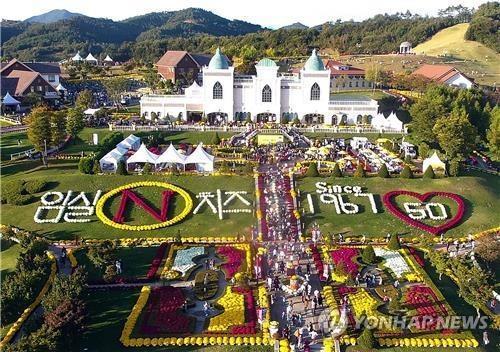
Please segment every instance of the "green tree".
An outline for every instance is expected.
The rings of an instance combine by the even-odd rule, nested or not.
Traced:
[[[93,159],[86,157],[82,157],[79,161],[78,168],[81,174],[91,174],[93,169],[93,165],[94,163]]]
[[[369,244],[370,245],[365,246],[363,249],[361,257],[363,262],[367,264],[371,264],[375,263],[376,259],[376,257],[373,246]]]
[[[68,109],[67,114],[66,129],[66,133],[73,138],[73,143],[76,143],[75,137],[81,132],[85,126],[83,110],[79,106],[75,106],[77,107]]]
[[[150,89],[151,88],[153,91],[158,88],[160,81],[160,77],[157,71],[153,68],[149,68],[148,70],[143,73],[143,76],[144,80]]]
[[[94,162],[92,170],[92,173],[96,175],[102,172],[101,171],[99,160],[95,159]]]
[[[149,163],[145,163],[145,164],[143,168],[143,173],[146,174],[151,174],[151,173],[153,170],[153,168],[151,164]]]
[[[128,174],[127,169],[125,162],[121,161],[117,164],[116,174],[121,175],[126,175]]]
[[[333,177],[335,178],[339,178],[343,177],[343,174],[338,163],[335,163],[334,168],[332,174]]]
[[[355,171],[353,176],[356,178],[364,178],[366,177],[366,173],[364,169],[362,164],[360,163],[358,163],[358,164]]]
[[[400,174],[400,178],[410,179],[413,178],[413,173],[411,169],[408,165],[405,165],[403,169]]]
[[[36,92],[31,92],[27,94],[26,95],[23,99],[23,104],[34,107],[38,106],[43,105],[43,98],[41,94]]]
[[[385,163],[382,163],[382,164],[378,172],[378,177],[383,178],[390,178],[390,176],[389,172]]]
[[[453,111],[449,116],[445,116],[438,118],[433,129],[439,144],[449,158],[454,158],[458,157],[462,159],[467,157],[474,148],[477,134],[475,127],[470,122],[467,115],[464,111]]]
[[[388,243],[387,247],[391,250],[399,250],[401,247],[399,239],[399,236],[396,234],[392,234]]]
[[[423,178],[426,179],[433,179],[435,178],[435,174],[432,166],[430,164],[425,171],[423,175]]]
[[[128,86],[128,80],[122,77],[115,77],[117,78],[113,78],[106,80],[102,81],[105,88],[110,99],[115,102],[119,101],[122,94],[123,93],[127,90]]]
[[[308,177],[318,177],[319,175],[319,174],[316,162],[311,162],[313,163],[310,163],[305,175]]]
[[[65,140],[66,134],[66,120],[64,115],[60,112],[53,112],[50,116],[50,127],[51,125],[50,133],[51,135],[50,140],[50,144],[54,146],[58,146]]]
[[[455,158],[450,161],[448,167],[448,172],[449,176],[456,177],[460,175],[461,167],[460,160],[459,160]]]
[[[375,347],[376,343],[373,332],[374,331],[367,327],[365,327],[361,334],[357,339],[357,345],[365,349],[372,349]]]
[[[39,106],[32,110],[28,117],[28,126],[27,135],[30,142],[38,152],[41,152],[43,157],[42,158],[43,163],[46,164],[46,161],[44,153],[46,146],[50,146],[51,136],[51,131],[50,118],[52,113],[47,107],[43,106]]]
[[[93,94],[91,90],[86,89],[78,93],[75,103],[75,106],[81,110],[85,110],[91,107],[93,103],[94,99]]]
[[[423,142],[418,146],[418,150],[420,158],[423,159],[427,158],[429,154],[430,150],[430,148],[428,144],[424,142]]]
[[[488,147],[498,161],[500,158],[500,109],[497,105],[491,112],[491,120],[489,128],[487,131],[487,137]]]

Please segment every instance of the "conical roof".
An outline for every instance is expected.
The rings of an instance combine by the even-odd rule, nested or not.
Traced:
[[[155,164],[158,157],[157,155],[153,153],[148,150],[144,143],[142,143],[140,147],[135,154],[134,154],[127,160],[127,164],[132,163],[146,163]]]
[[[213,163],[214,157],[214,156],[209,154],[203,149],[201,141],[199,144],[193,152],[186,158],[185,163],[187,164],[194,163],[192,164],[201,163]]]
[[[56,88],[57,91],[66,91],[67,89],[63,86],[61,85],[63,84],[59,84]]]
[[[112,62],[115,61],[111,59],[109,55],[107,55],[104,60],[104,61],[108,62]]]
[[[9,92],[7,92],[4,97],[2,101],[3,104],[6,105],[18,105],[21,103],[13,97],[11,96]]]
[[[171,163],[184,164],[185,162],[186,157],[178,152],[172,143],[171,143],[167,149],[157,158],[156,163]]]
[[[72,60],[73,61],[80,61],[84,59],[80,56],[79,50],[76,55],[72,57],[71,61]]]
[[[90,52],[85,59],[87,61],[97,61],[97,60]]]
[[[211,59],[208,66],[211,69],[228,69],[229,65],[226,58],[223,56],[219,48],[217,48],[215,54]]]
[[[325,70],[324,65],[321,59],[317,54],[317,53],[316,49],[313,49],[312,53],[308,60],[307,60],[305,64],[304,69],[308,71],[323,71]]]

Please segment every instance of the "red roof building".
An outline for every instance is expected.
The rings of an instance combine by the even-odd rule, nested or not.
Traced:
[[[210,60],[210,56],[199,54],[192,54],[185,51],[179,51],[169,50],[161,57],[155,65],[157,68],[158,72],[164,80],[170,79],[174,83],[180,78],[188,77],[195,79],[203,66],[207,65]]]
[[[412,73],[414,75],[419,75],[427,78],[436,82],[458,87],[463,88],[470,88],[474,86],[474,81],[470,78],[466,76],[453,66],[449,65],[437,65],[425,64]]]
[[[365,70],[360,68],[354,67],[350,65],[342,63],[338,61],[330,59],[323,60],[325,68],[330,69],[331,73],[330,87],[332,91],[355,90],[361,90],[365,89],[372,88],[372,83],[365,80]]]

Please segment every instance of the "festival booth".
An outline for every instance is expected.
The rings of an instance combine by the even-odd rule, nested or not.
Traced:
[[[116,172],[118,165],[119,162],[123,161],[127,152],[127,150],[122,148],[116,147],[105,155],[105,156],[101,158],[99,162],[101,170],[101,171],[106,172]]]
[[[96,113],[102,109],[100,108],[95,108],[97,109],[91,108],[86,109],[83,113],[85,114],[83,115],[90,116],[94,116],[95,114]]]
[[[10,110],[15,111],[19,110],[20,105],[20,101],[16,100],[15,98],[11,96],[9,92],[7,92],[2,100],[2,105],[6,108]]]
[[[116,146],[120,148],[128,150],[138,150],[141,144],[141,138],[134,135],[132,133]]]
[[[368,138],[364,137],[353,137],[351,140],[350,144],[353,149],[356,150],[360,149],[367,148],[369,143]]]
[[[386,120],[383,114],[378,114],[374,116],[371,121],[371,124],[373,128],[380,129],[384,127]]]
[[[81,56],[79,50],[76,55],[74,55],[71,59],[71,61],[81,61],[84,59]]]
[[[103,61],[104,65],[113,65],[114,63],[114,61],[108,54]]]
[[[197,171],[200,172],[212,172],[214,169],[214,156],[207,153],[203,148],[201,142],[192,153],[187,157],[185,161],[185,165],[194,164]]]
[[[158,156],[155,154],[149,151],[144,143],[142,143],[137,151],[131,156],[127,159],[127,169],[129,169],[129,165],[135,165],[135,167],[134,171],[142,171],[138,168],[139,164],[144,164],[148,163],[154,166],[156,163]]]
[[[156,163],[160,170],[169,167],[178,166],[182,165],[182,168],[185,169],[186,156],[182,155],[171,143],[167,149],[157,158]]]
[[[432,156],[423,160],[423,170],[421,171],[425,172],[428,166],[432,166],[432,167],[435,172],[438,171],[445,172],[446,168],[446,164],[442,161],[441,160],[437,154],[437,152],[434,152]]]
[[[399,119],[395,113],[391,113],[387,118],[385,121],[384,128],[387,128],[397,130],[403,130],[403,122],[400,120]]]
[[[98,61],[90,52],[85,59],[85,61],[96,65],[98,64]]]

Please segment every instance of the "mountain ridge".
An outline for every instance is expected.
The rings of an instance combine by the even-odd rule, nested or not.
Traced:
[[[71,12],[65,9],[55,9],[44,13],[27,18],[22,22],[31,23],[53,23],[58,21],[63,20],[69,19],[75,17],[84,16],[83,14]]]

